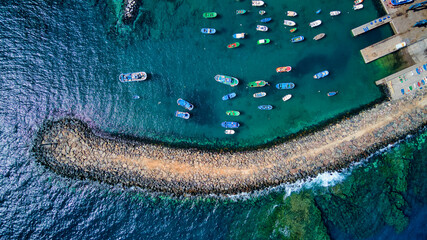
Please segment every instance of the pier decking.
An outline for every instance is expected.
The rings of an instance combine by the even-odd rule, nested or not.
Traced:
[[[353,35],[353,36],[357,36],[371,30],[381,26],[390,22],[391,22],[392,18],[390,15],[387,15],[380,18],[374,20],[368,23],[362,25],[351,30]]]

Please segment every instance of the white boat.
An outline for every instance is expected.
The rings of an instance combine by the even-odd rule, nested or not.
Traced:
[[[260,10],[259,13],[261,15],[263,15],[267,12],[264,10]]]
[[[253,0],[252,2],[252,6],[263,6],[264,4],[264,2],[263,1],[259,1]]]
[[[318,26],[321,25],[322,21],[321,20],[318,20],[314,21],[309,24],[311,28],[312,27],[313,28]]]
[[[119,81],[124,82],[130,82],[143,81],[147,79],[147,75],[146,72],[136,72],[134,73],[130,73],[120,74],[119,79]]]
[[[316,35],[313,39],[317,41],[318,40],[323,39],[321,38],[325,37],[326,34],[325,33],[321,33],[317,35]]]
[[[267,95],[265,92],[257,92],[259,93],[254,93],[253,96],[255,98],[259,98],[263,97]]]
[[[233,38],[237,39],[241,39],[245,38],[245,33],[235,33],[237,34],[233,34]]]
[[[226,129],[228,130],[225,130],[225,134],[230,135],[235,134],[235,131],[230,129]]]
[[[294,26],[297,24],[293,21],[289,20],[284,20],[284,25],[289,26]]]
[[[363,4],[357,4],[359,5],[354,5],[353,8],[355,10],[359,10],[363,8],[364,7]]]
[[[293,96],[290,94],[286,95],[282,98],[283,101],[287,101]]]
[[[259,31],[265,31],[263,32],[268,31],[268,27],[263,25],[257,25],[256,30]]]
[[[287,11],[287,16],[292,17],[296,17],[298,14],[294,11]]]
[[[330,16],[337,16],[341,14],[341,12],[339,11],[331,11],[330,14]]]

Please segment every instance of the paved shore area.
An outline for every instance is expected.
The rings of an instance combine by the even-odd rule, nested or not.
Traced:
[[[427,97],[424,89],[396,100],[383,102],[354,116],[342,120],[314,133],[309,134],[269,148],[254,151],[232,152],[215,152],[193,149],[182,149],[106,137],[94,132],[83,122],[73,119],[64,119],[53,122],[46,122],[39,132],[34,148],[37,158],[45,165],[56,172],[68,176],[98,180],[114,184],[119,183],[129,186],[137,186],[155,191],[169,192],[177,195],[184,194],[222,194],[246,192],[311,176],[330,170],[335,170],[344,168],[388,143],[395,141],[426,125],[427,119]]]

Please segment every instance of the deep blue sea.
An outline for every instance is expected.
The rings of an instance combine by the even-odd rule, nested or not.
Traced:
[[[427,148],[425,131],[380,152],[350,169],[340,173],[326,173],[314,179],[253,193],[233,196],[172,198],[166,195],[90,181],[65,178],[46,169],[37,162],[32,151],[34,137],[44,120],[66,117],[76,117],[103,131],[185,146],[220,147],[252,147],[299,132],[379,99],[382,94],[373,82],[395,71],[385,59],[365,65],[358,50],[393,34],[389,26],[385,26],[357,38],[351,36],[350,29],[382,15],[378,1],[366,0],[364,10],[352,11],[352,1],[269,0],[264,8],[273,21],[267,24],[269,31],[264,33],[254,31],[261,17],[248,1],[145,0],[140,9],[140,14],[132,25],[121,23],[121,0],[0,0],[0,187],[0,239],[304,239],[329,237],[335,239],[426,239],[426,157]],[[196,105],[188,121],[173,117],[175,110],[181,110],[175,103],[180,96]],[[117,78],[121,72],[147,71],[149,80],[137,83],[120,83]],[[234,119],[243,125],[234,136],[224,135],[220,122]],[[214,82],[216,73],[238,77],[241,83],[233,88]],[[227,44],[234,42],[232,33],[247,32],[248,38],[240,40],[241,47],[227,50]],[[249,89],[246,83],[264,79],[272,85],[261,89]],[[295,82],[294,90],[276,90],[273,85],[281,82]],[[285,18],[297,22],[298,31],[293,34],[282,23]],[[313,74],[326,69],[332,73],[326,79],[317,80],[312,79]],[[200,34],[201,27],[215,27],[219,33],[209,36]],[[275,73],[276,66],[293,66],[291,73]],[[215,19],[203,19],[202,12],[215,11],[220,15]],[[238,97],[226,103],[220,97],[230,92],[236,92]],[[234,118],[225,116],[226,110],[239,110],[243,115]],[[256,106],[269,103],[275,108],[268,112],[259,111]],[[324,24],[312,30],[307,23],[321,18]],[[257,46],[256,42],[260,37],[273,40],[269,45]],[[304,34],[306,41],[292,44],[290,38]],[[284,17],[287,10],[297,11],[300,15],[293,19]],[[267,97],[254,100],[252,93],[266,91]],[[323,31],[327,36],[319,41],[311,40],[315,35]],[[333,10],[341,10],[341,16],[330,17],[328,13]],[[236,16],[235,9],[247,9],[248,14]],[[286,103],[280,99],[290,92],[294,97]],[[340,91],[335,98],[325,96],[328,91]],[[314,14],[317,9],[322,9],[321,15]]]

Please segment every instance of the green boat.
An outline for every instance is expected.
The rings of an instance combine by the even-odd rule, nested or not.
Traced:
[[[230,111],[226,111],[226,114],[230,116],[239,116],[240,114],[240,112],[238,111],[228,110]]]
[[[270,43],[270,39],[259,39],[257,42],[258,45],[266,44]]]
[[[216,12],[205,12],[204,14],[203,12],[203,17],[206,18],[214,18],[218,15],[217,14]]]
[[[251,82],[247,85],[250,87],[262,87],[268,84],[269,83],[263,80],[260,80],[258,81]]]

